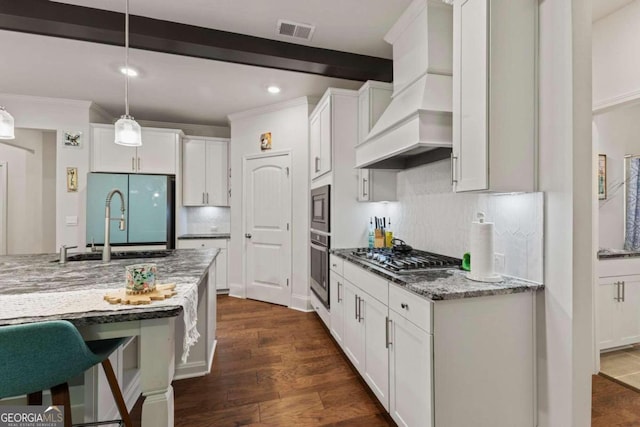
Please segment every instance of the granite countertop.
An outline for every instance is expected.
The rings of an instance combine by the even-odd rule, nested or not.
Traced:
[[[545,287],[541,284],[505,276],[503,281],[495,283],[478,282],[466,278],[466,272],[459,269],[436,269],[418,273],[397,275],[389,272],[365,262],[359,258],[352,255],[353,249],[331,249],[330,253],[355,264],[411,292],[434,301],[507,294],[539,290]]]
[[[152,262],[157,264],[158,283],[174,283],[181,286],[198,285],[204,277],[209,267],[218,254],[219,249],[180,249],[171,251],[169,256],[160,258],[114,259],[106,265],[99,261],[71,261],[63,265],[53,261],[58,260],[58,254],[48,254],[0,256],[0,325],[23,323],[40,320],[53,320],[50,316],[45,319],[15,317],[16,307],[12,307],[7,301],[15,305],[21,294],[31,298],[43,294],[43,304],[46,304],[47,297],[53,293],[70,293],[78,291],[93,291],[102,292],[124,287],[125,277],[125,266],[139,263]],[[70,313],[57,317],[71,320],[75,325],[114,322],[176,316],[183,310],[177,299],[175,305],[168,304],[160,306],[148,305],[110,311],[107,306],[105,311]]]
[[[177,237],[178,240],[199,239],[230,239],[230,233],[225,233],[211,232],[213,233],[191,234],[187,234],[181,235]]]
[[[621,249],[600,249],[598,252],[598,259],[612,259],[627,258],[631,258],[640,257],[640,251],[627,250]]]

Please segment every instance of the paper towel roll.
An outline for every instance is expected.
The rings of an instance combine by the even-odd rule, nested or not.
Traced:
[[[473,280],[493,282],[501,280],[501,277],[495,273],[494,266],[494,223],[484,222],[484,213],[478,213],[478,221],[474,221],[471,226],[470,241],[471,270],[467,277]]]

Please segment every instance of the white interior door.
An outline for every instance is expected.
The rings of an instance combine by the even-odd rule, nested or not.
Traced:
[[[290,158],[288,154],[245,159],[244,176],[244,205],[245,275],[248,298],[289,306],[291,298],[291,282],[290,278],[291,264],[291,232],[290,228],[291,208]]]

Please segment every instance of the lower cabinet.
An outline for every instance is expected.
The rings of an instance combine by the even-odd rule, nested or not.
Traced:
[[[227,269],[228,271],[227,248],[228,239],[179,239],[177,245],[178,249],[204,249],[219,248],[220,252],[216,259],[216,290],[226,290],[229,288],[228,284]]]
[[[417,326],[393,310],[389,310],[388,324],[389,344],[389,412],[394,421],[400,426],[414,426],[431,427],[433,423],[432,395],[433,377],[432,368],[433,336]]]
[[[628,345],[640,342],[640,275],[627,276],[603,277],[599,278],[598,294],[598,313],[597,320],[599,345],[601,350]]]
[[[343,349],[345,353],[359,373],[362,375],[364,370],[364,339],[363,326],[359,317],[360,300],[358,294],[359,289],[349,282],[343,279],[344,283],[344,332]]]
[[[340,346],[344,346],[344,321],[345,314],[344,291],[344,279],[333,271],[330,271],[330,305],[331,309],[330,324],[330,331],[335,340]]]

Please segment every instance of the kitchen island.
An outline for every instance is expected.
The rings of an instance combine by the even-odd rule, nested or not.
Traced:
[[[0,256],[0,326],[58,319],[68,320],[75,324],[86,340],[138,336],[140,343],[140,386],[145,399],[142,411],[142,425],[146,427],[173,426],[173,389],[170,382],[174,379],[176,347],[188,351],[192,343],[179,337],[176,345],[176,330],[194,339],[193,330],[197,329],[201,339],[191,350],[202,349],[210,367],[215,341],[215,278],[215,262],[219,249],[205,250],[171,250],[166,257],[113,260],[105,265],[100,261],[73,261],[63,265],[58,263],[56,254]],[[111,305],[102,299],[107,291],[123,288],[125,279],[125,266],[153,261],[158,267],[158,283],[175,283],[177,295],[169,299],[142,306]],[[176,323],[176,318],[185,310],[185,327]]]
[[[330,302],[327,325],[333,337],[376,396],[398,425],[427,427],[436,426],[531,427],[537,425],[536,386],[536,305],[542,302],[542,284],[508,277],[497,283],[476,282],[466,278],[465,272],[451,267],[416,271],[402,275],[386,271],[352,255],[355,249],[332,249],[330,257]]]

